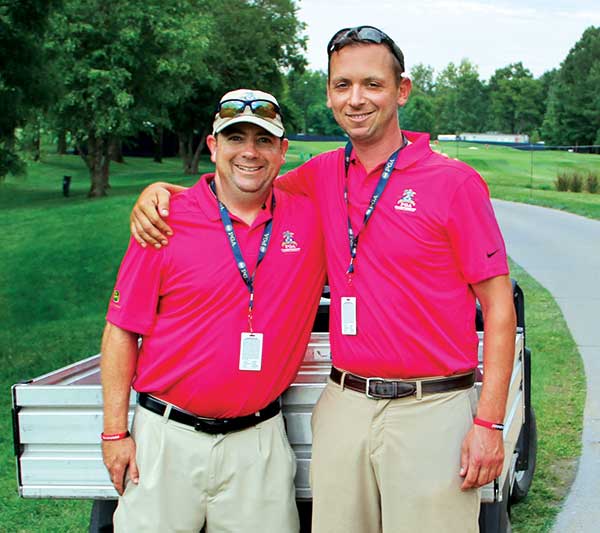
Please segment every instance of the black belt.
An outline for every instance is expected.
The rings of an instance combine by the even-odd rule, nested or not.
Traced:
[[[168,419],[193,427],[196,431],[201,431],[208,434],[223,434],[248,428],[273,417],[280,412],[280,407],[279,398],[263,409],[253,414],[234,418],[207,418],[197,416],[172,406],[169,414]],[[146,393],[140,393],[138,396],[138,404],[148,410],[163,417],[168,404]]]
[[[332,367],[330,377],[334,382],[348,389],[366,394],[368,398],[379,399],[394,399],[413,395],[417,393],[419,385],[422,393],[436,393],[469,388],[473,386],[475,379],[475,371],[464,374],[436,379],[412,380],[390,380],[376,377],[364,378]]]

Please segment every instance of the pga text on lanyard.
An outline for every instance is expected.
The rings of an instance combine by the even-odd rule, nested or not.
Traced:
[[[361,234],[365,229],[375,210],[376,206],[386,187],[395,165],[398,156],[401,150],[406,146],[407,143],[403,136],[402,145],[388,158],[364,216],[362,225],[355,234],[351,223],[349,209],[348,178],[348,172],[350,164],[350,157],[352,150],[352,144],[348,142],[345,148],[345,169],[344,198],[347,210],[347,220],[350,251],[350,262],[347,271],[349,284],[352,284],[352,277],[355,271],[354,263],[357,253],[359,238]],[[341,296],[341,326],[343,335],[357,335],[356,297]]]
[[[226,207],[217,197],[215,184],[213,180],[210,184],[211,189],[217,198],[222,223],[230,244],[238,270],[249,292],[248,315],[248,324],[249,332],[241,332],[239,370],[260,371],[262,363],[262,356],[263,334],[254,332],[252,323],[254,302],[254,279],[259,266],[266,254],[272,233],[273,219],[271,218],[265,225],[260,244],[259,252],[254,273],[250,275],[247,265],[243,258],[239,244],[234,231],[230,215]],[[271,213],[274,214],[275,204],[275,195],[272,193]]]

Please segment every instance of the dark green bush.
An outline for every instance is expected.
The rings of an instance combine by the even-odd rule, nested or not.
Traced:
[[[582,175],[578,172],[574,172],[571,177],[569,181],[569,189],[571,192],[575,192],[577,193],[582,191],[583,185],[583,180]]]
[[[570,190],[569,189],[569,176],[565,173],[563,172],[559,172],[555,181],[555,186],[557,191],[561,191],[561,192]]]
[[[598,192],[599,182],[598,176],[596,173],[590,172],[587,177],[586,184],[586,190],[590,193],[594,194]]]

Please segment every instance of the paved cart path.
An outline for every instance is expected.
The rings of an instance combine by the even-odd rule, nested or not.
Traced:
[[[506,241],[509,255],[552,294],[562,311],[584,362],[587,384],[587,395],[584,414],[583,447],[575,481],[553,528],[553,533],[588,533],[600,531],[600,222],[555,210],[517,203],[494,200],[494,207]]]

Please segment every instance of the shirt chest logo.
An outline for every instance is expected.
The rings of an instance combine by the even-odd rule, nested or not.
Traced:
[[[294,239],[294,232],[287,230],[282,233],[283,240],[281,243],[281,249],[282,253],[293,253],[298,252],[302,249],[298,245],[298,243]]]
[[[394,207],[395,210],[401,211],[416,212],[416,200],[415,202],[416,192],[411,189],[404,189],[402,196],[396,203]]]

